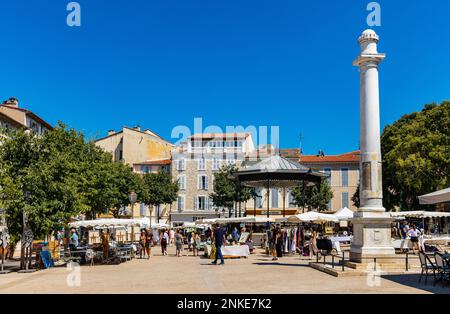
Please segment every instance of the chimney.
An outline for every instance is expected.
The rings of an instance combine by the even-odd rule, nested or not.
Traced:
[[[136,125],[134,128],[135,130],[140,131],[141,131],[141,129],[140,125]]]
[[[17,98],[13,97],[9,98],[9,99],[4,101],[3,104],[4,105],[12,106],[13,107],[17,107],[18,109],[19,103],[19,102]]]
[[[109,130],[108,132],[108,136],[115,134],[115,131],[113,130]]]

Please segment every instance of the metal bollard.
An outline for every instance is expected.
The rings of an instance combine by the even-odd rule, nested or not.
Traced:
[[[345,258],[345,252],[342,252],[342,271],[345,271],[345,264],[344,266]]]
[[[334,270],[334,253],[332,256],[332,267]]]
[[[378,258],[374,258],[374,271],[377,271],[377,265],[376,267],[377,259]]]

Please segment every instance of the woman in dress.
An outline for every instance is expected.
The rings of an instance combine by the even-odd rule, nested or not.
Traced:
[[[151,249],[153,242],[153,234],[151,232],[147,231],[146,230],[145,237],[146,235],[145,250],[146,250],[148,259],[150,259],[151,253]]]
[[[146,232],[143,230],[141,233],[139,242],[140,246],[140,259],[145,258],[146,250]]]

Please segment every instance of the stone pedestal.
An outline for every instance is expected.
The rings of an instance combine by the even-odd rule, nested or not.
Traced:
[[[384,262],[388,263],[395,255],[395,251],[391,243],[391,227],[392,219],[388,213],[384,212],[376,212],[372,211],[368,212],[361,212],[356,213],[353,221],[354,236],[350,251],[350,260],[354,262],[363,263],[373,262],[374,257],[379,261],[381,261],[382,257],[388,257]]]

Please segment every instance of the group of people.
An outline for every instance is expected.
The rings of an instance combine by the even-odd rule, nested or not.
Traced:
[[[414,255],[416,252],[416,250],[420,252],[419,239],[423,234],[423,229],[421,230],[417,228],[415,224],[410,224],[406,221],[404,221],[400,224],[395,224],[392,229],[392,233],[393,237],[399,237],[404,240],[408,238],[408,236],[412,244],[412,248]]]
[[[188,246],[188,251],[192,250],[194,256],[198,256],[200,248],[201,238],[201,234],[197,232],[185,232],[181,229],[176,230],[172,229],[168,230],[163,230],[160,232],[152,233],[149,231],[144,229],[141,232],[139,243],[141,248],[140,251],[140,257],[144,259],[146,254],[148,260],[151,255],[151,247],[156,245],[159,242],[161,249],[162,255],[168,255],[167,247],[175,245],[176,251],[176,256],[180,257],[183,255],[185,240],[186,238]]]

